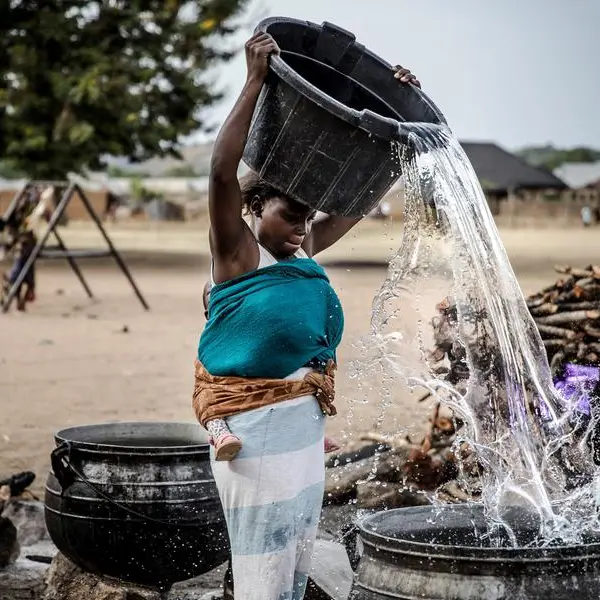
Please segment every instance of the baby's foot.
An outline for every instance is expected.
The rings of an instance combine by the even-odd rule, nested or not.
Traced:
[[[325,437],[324,440],[324,452],[326,453],[330,453],[335,452],[341,449],[341,447],[335,440],[331,438]]]
[[[211,443],[214,447],[215,451],[215,460],[220,461],[231,461],[236,457],[242,447],[242,442],[237,436],[229,432],[224,432],[216,438],[211,436]]]

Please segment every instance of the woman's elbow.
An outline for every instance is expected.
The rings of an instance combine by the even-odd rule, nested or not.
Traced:
[[[225,157],[214,153],[210,163],[210,177],[213,182],[227,182],[237,178],[238,165]]]

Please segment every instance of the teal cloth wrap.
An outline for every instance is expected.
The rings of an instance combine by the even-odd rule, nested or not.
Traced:
[[[210,374],[220,376],[282,378],[305,366],[314,359],[325,362],[335,358],[335,351],[341,340],[344,320],[341,304],[324,271],[313,259],[295,258],[248,273],[213,287],[210,294],[208,321],[199,341],[198,358]]]

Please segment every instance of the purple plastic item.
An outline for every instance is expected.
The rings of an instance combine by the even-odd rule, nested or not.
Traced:
[[[590,395],[600,380],[600,368],[591,366],[566,363],[564,370],[564,374],[560,377],[555,378],[554,385],[557,390],[563,398],[566,401],[578,412],[591,416]]]

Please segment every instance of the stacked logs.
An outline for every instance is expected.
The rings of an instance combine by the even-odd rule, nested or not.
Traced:
[[[573,360],[590,364],[598,364],[600,357],[600,266],[590,265],[583,269],[577,269],[567,266],[556,266],[554,270],[562,276],[554,284],[527,298],[527,305],[541,335],[553,373],[557,372],[564,363]]]
[[[375,443],[356,452],[338,456],[327,472],[325,501],[331,503],[353,501],[361,508],[383,509],[402,506],[428,504],[434,499],[449,502],[458,502],[477,497],[480,469],[475,457],[465,445],[454,451],[456,435],[463,423],[451,414],[441,416],[440,405],[435,404],[426,436],[417,444],[408,438],[391,439],[375,434],[366,435],[362,439]],[[527,305],[541,336],[554,374],[567,362],[572,361],[594,364],[600,363],[600,266],[590,265],[582,270],[560,265],[554,268],[561,276],[554,284],[527,298]],[[433,374],[462,393],[470,376],[464,347],[459,341],[456,305],[451,298],[445,298],[436,307],[437,314],[432,321],[434,347],[428,354],[428,362]],[[497,351],[485,340],[485,327],[480,327],[480,334],[471,359],[488,371],[491,380],[494,376]],[[484,323],[486,314],[469,314],[473,323]],[[431,395],[427,393],[418,400],[426,400]],[[370,448],[372,452],[368,457],[363,454]],[[460,483],[456,482],[460,470]]]
[[[456,433],[462,424],[456,419],[441,414],[440,405],[436,403],[425,436],[417,443],[408,436],[403,438],[390,438],[373,432],[362,437],[362,441],[372,442],[356,452],[349,452],[336,456],[328,465],[324,499],[327,504],[355,503],[361,509],[384,509],[429,504],[433,501],[452,502],[463,502],[473,495],[474,488],[470,486],[468,491],[456,482],[460,470],[466,480],[476,481],[478,476],[477,467],[467,447],[460,447],[458,451],[453,450]]]
[[[419,442],[406,438],[390,438],[372,433],[362,437],[363,441],[375,442],[372,457],[360,456],[361,449],[355,457],[340,455],[327,471],[325,501],[329,503],[355,502],[361,509],[383,509],[428,504],[433,501],[453,503],[478,498],[480,466],[471,450],[465,443],[456,448],[456,437],[464,423],[447,409],[443,415],[439,401],[434,406],[425,435]],[[446,298],[436,305],[437,314],[432,321],[434,345],[428,356],[429,365],[436,377],[462,393],[469,378],[469,370],[465,350],[458,337],[458,318],[456,305],[451,298]],[[489,345],[483,344],[479,349],[481,362],[489,361]],[[486,315],[472,313],[470,319],[482,321]],[[427,393],[419,398],[419,402],[426,400],[431,394]],[[460,474],[460,484],[456,481]]]

